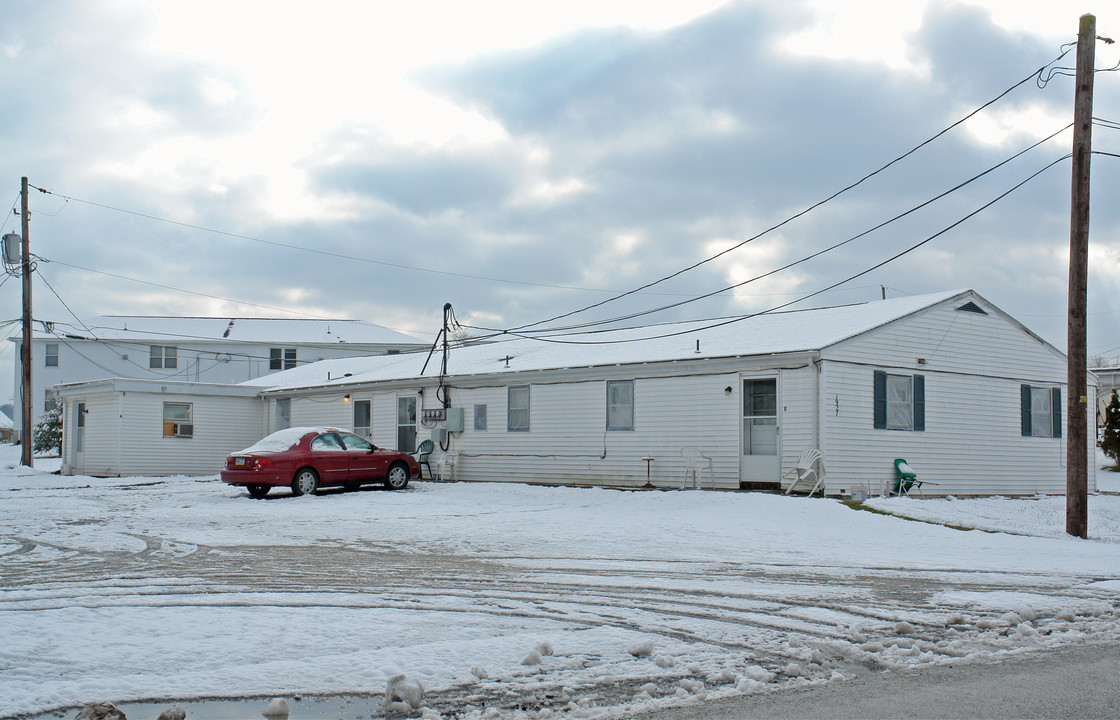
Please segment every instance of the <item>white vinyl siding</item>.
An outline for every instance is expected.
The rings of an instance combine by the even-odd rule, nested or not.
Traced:
[[[951,306],[940,306],[850,340],[822,353],[821,389],[822,447],[828,472],[827,486],[876,493],[895,479],[894,459],[906,459],[921,479],[938,484],[923,486],[924,494],[954,495],[1062,493],[1065,487],[1065,440],[1043,443],[1021,435],[1020,389],[1024,378],[1064,378],[1065,359],[995,312],[987,315],[957,311]],[[925,432],[867,432],[873,425],[873,368],[898,375],[923,375],[925,384]],[[1095,488],[1095,474],[1091,467],[1089,484]]]

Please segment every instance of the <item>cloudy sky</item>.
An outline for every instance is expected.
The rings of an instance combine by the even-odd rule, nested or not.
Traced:
[[[13,0],[6,3],[0,38],[0,201],[18,209],[20,176],[52,194],[32,193],[32,252],[39,256],[34,317],[62,321],[106,314],[362,318],[431,341],[448,301],[462,323],[508,329],[599,303],[711,258],[799,213],[906,152],[1049,64],[1076,38],[1079,11],[1054,3],[1012,1],[846,2],[655,0],[336,2],[182,2]],[[1072,121],[1073,79],[1047,70],[1048,83],[1025,82],[986,110],[887,170],[782,227],[673,278],[566,320],[589,322],[675,304],[761,276],[868,230],[939,195],[1065,127]],[[844,303],[955,288],[973,288],[1064,350],[1071,163],[1065,159],[975,216],[898,259],[792,307]],[[857,275],[958,222],[1069,152],[1072,135],[1067,131],[941,200],[833,251],[727,292],[628,321],[634,323],[734,315],[785,305]],[[1094,156],[1088,353],[1120,356],[1120,157]],[[1099,72],[1096,83],[1094,150],[1120,154],[1120,72]],[[19,281],[0,285],[1,320],[19,318]],[[1098,9],[1098,34],[1120,38],[1120,18]],[[1097,68],[1116,66],[1120,46],[1097,43]],[[0,355],[0,377],[11,377],[13,349],[8,342]],[[8,212],[2,232],[19,231],[19,218]],[[1072,51],[1055,66],[1073,67]]]

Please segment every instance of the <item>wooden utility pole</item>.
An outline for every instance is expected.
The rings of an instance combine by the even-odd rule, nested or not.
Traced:
[[[1096,29],[1095,15],[1081,15],[1077,47],[1073,143],[1069,272],[1068,291],[1068,324],[1067,347],[1068,374],[1067,413],[1068,438],[1067,443],[1066,532],[1072,536],[1087,538],[1087,469],[1088,465],[1086,323],[1088,240],[1090,209],[1090,164]]]
[[[22,298],[23,310],[22,315],[21,378],[22,412],[21,435],[21,463],[28,467],[33,467],[32,411],[33,410],[31,358],[32,340],[32,298],[31,267],[29,247],[29,214],[28,177],[23,177],[21,181],[22,259]]]

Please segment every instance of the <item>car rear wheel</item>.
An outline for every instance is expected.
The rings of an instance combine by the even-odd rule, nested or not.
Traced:
[[[248,485],[247,489],[251,497],[256,498],[264,498],[269,492],[272,486],[255,484],[253,485]]]
[[[291,484],[293,495],[298,496],[306,494],[314,494],[317,490],[319,486],[319,479],[315,471],[310,468],[303,468],[297,472]]]
[[[407,467],[404,463],[396,462],[391,465],[384,480],[385,487],[391,490],[399,490],[407,487],[409,479],[409,472]]]

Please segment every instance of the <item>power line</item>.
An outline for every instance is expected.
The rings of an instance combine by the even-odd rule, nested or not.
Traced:
[[[40,192],[62,198],[68,202],[72,200],[79,203],[190,229],[263,244],[351,261],[371,264],[398,269],[471,279],[536,287],[602,293],[614,293],[619,291],[608,289],[560,285],[460,273],[389,262],[335,252],[331,251],[268,240],[179,221],[83,199],[32,186]]]
[[[1064,45],[1061,53],[1057,57],[958,120],[889,162],[839,190],[776,224],[722,251],[675,272],[634,289],[590,305],[546,319],[512,328],[510,332],[524,330],[533,326],[551,322],[596,308],[642,291],[697,268],[764,236],[809,213],[884,171],[931,143],[1001,99],[1022,85],[1033,79],[1040,78],[1045,69],[1059,61],[1071,50]]]
[[[160,284],[150,281],[86,267],[63,261],[39,257],[42,262],[52,263],[87,272],[151,286],[166,290],[184,293],[211,299],[270,310],[277,312],[288,313],[318,320],[335,320],[339,318],[331,318],[290,309],[271,306],[209,294],[197,291]],[[409,330],[380,326],[406,333],[424,331]]]
[[[613,340],[570,340],[558,339],[568,335],[583,335],[641,329],[648,326],[637,326],[625,328],[603,329],[580,333],[560,333],[553,337],[523,334],[513,331],[506,331],[507,335],[550,343],[580,345],[624,344],[678,336],[732,324],[757,316],[775,312],[824,293],[850,281],[863,276],[921,247],[977,215],[1017,190],[1052,167],[1070,158],[1069,153],[1053,161],[988,202],[932,235],[900,252],[845,279],[786,303],[759,312],[742,315],[707,325],[669,333],[632,338]]]
[[[588,328],[628,320],[678,307],[724,293],[776,274],[818,257],[853,242],[936,202],[987,175],[1051,140],[1070,128],[1071,123],[998,163],[926,201],[847,239],[757,276],[683,301],[608,319],[579,324],[531,331],[545,333]],[[494,332],[503,332],[499,329],[470,326],[476,329]]]

